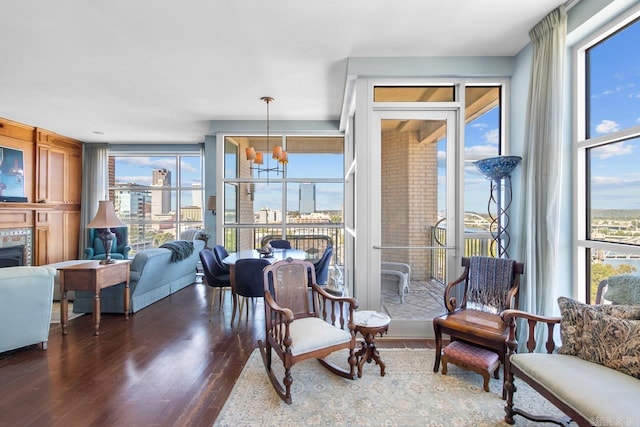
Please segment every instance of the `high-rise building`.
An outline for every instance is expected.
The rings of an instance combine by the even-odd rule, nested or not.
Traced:
[[[152,192],[152,202],[151,213],[154,218],[158,216],[168,214],[171,210],[171,191],[167,188],[171,188],[171,171],[164,169],[156,169],[152,171],[152,182],[151,187],[155,189]],[[168,189],[162,190],[155,190],[159,187],[165,187]]]
[[[310,214],[316,212],[316,188],[315,184],[311,183],[301,183],[299,190],[299,208],[300,214]]]
[[[202,208],[203,204],[203,199],[202,184],[200,183],[192,183],[192,206],[194,206]]]

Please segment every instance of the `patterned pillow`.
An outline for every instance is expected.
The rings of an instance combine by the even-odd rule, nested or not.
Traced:
[[[583,343],[579,357],[585,360],[603,365],[640,379],[640,320],[627,320],[604,314],[595,310],[587,309],[584,312],[584,320]]]
[[[640,305],[597,305],[591,306],[566,297],[559,297],[557,301],[560,309],[561,317],[560,332],[562,344],[557,353],[578,356],[582,346],[583,336],[584,320],[583,311],[586,309],[593,310],[613,317],[625,319],[640,319]]]

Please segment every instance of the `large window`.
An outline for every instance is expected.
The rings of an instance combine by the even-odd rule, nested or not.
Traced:
[[[595,303],[599,285],[606,279],[614,275],[625,274],[640,275],[640,174],[637,169],[640,164],[640,23],[636,14],[597,35],[582,46],[578,58],[578,155],[577,159],[578,185],[578,278],[584,289],[579,296],[588,302]]]
[[[344,138],[340,136],[271,136],[269,140],[262,136],[241,136],[224,136],[224,246],[230,251],[258,248],[270,239],[283,238],[291,241],[294,247],[307,251],[311,258],[319,258],[328,243],[334,246],[334,263],[342,263],[344,231],[343,209],[344,199]],[[274,146],[279,146],[287,152],[288,162],[284,165],[273,159],[271,154]],[[248,149],[262,156],[262,164],[247,158]]]
[[[203,228],[203,201],[201,155],[137,155],[112,153],[109,159],[110,177],[109,175],[110,196],[120,219],[129,225],[129,241],[132,255],[142,249],[159,246],[164,243],[179,238],[181,232],[188,228]]]

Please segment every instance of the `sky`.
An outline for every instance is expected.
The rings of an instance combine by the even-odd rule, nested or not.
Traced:
[[[631,128],[640,125],[640,23],[636,23],[612,38],[592,48],[589,53],[591,66],[589,90],[591,110],[589,132],[592,138]],[[640,209],[640,150],[640,138],[632,139],[596,148],[591,151],[591,167],[592,209]]]

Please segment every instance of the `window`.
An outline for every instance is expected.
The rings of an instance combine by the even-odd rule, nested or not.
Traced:
[[[109,156],[109,192],[119,218],[129,226],[129,243],[132,248],[131,253],[151,247],[157,247],[168,241],[178,239],[181,232],[189,228],[203,228],[203,201],[201,155],[121,155],[117,154]]]
[[[599,283],[610,276],[626,273],[640,275],[640,175],[638,169],[640,156],[640,22],[635,14],[635,22],[632,17],[600,33],[583,45],[579,51],[578,84],[580,88],[578,102],[578,155],[577,159],[578,185],[578,279],[584,289],[578,297],[594,304]]]
[[[230,251],[258,248],[269,239],[284,238],[291,241],[293,247],[307,251],[311,258],[319,258],[322,254],[321,250],[329,241],[334,247],[334,262],[342,264],[344,225],[343,215],[344,193],[344,138],[340,136],[271,136],[269,140],[262,136],[242,136],[224,136],[225,163],[224,168],[224,246]],[[271,152],[276,145],[287,151],[288,163],[284,166],[271,157]],[[249,161],[246,156],[247,148],[252,148],[257,155],[262,154],[262,165]],[[263,169],[271,169],[268,173]]]

